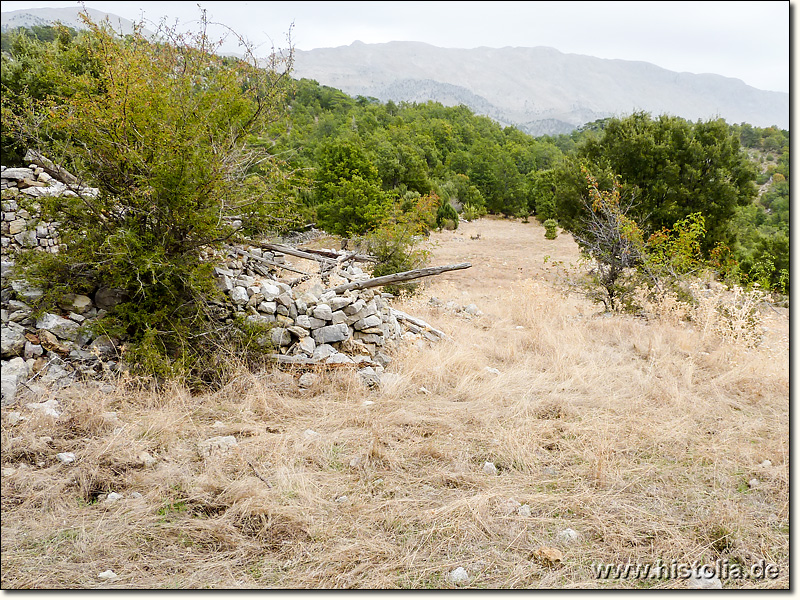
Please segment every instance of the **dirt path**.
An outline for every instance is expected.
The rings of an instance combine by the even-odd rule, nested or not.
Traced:
[[[545,259],[572,262],[579,258],[578,248],[570,235],[562,232],[555,241],[544,238],[544,228],[535,220],[526,224],[519,221],[499,218],[485,218],[469,223],[462,223],[456,231],[446,231],[432,235],[428,246],[433,256],[431,264],[439,265],[469,261],[473,266],[469,269],[445,274],[436,278],[439,283],[447,282],[479,298],[491,289],[506,289],[513,283],[521,280],[536,279],[552,280],[552,275],[547,269]]]

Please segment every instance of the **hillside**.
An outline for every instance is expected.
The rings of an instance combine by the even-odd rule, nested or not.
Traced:
[[[79,15],[85,11],[82,7],[69,8],[34,8],[3,12],[1,16],[2,22],[0,26],[0,31],[5,32],[18,27],[46,26],[59,22],[69,27],[80,30],[86,28]],[[133,31],[134,23],[129,20],[113,14],[89,8],[84,9],[95,22],[100,22],[107,18],[114,29],[125,34],[129,34]],[[153,34],[145,28],[144,32],[147,36]]]
[[[625,115],[640,110],[659,114],[666,113],[693,120],[723,117],[730,123],[746,122],[761,126],[777,125],[787,130],[789,125],[789,94],[758,90],[738,80],[711,74],[676,73],[645,62],[601,59],[589,56],[562,53],[552,47],[447,49],[416,42],[396,42],[377,44],[354,43],[349,46],[301,51],[296,53],[295,76],[311,79],[354,95],[372,96],[382,100],[421,102],[432,100],[448,105],[463,103],[479,114],[487,115],[506,125],[514,125],[532,135],[565,133],[585,123],[613,115]]]
[[[15,588],[478,588],[688,588],[684,578],[597,578],[592,567],[598,563],[679,563],[775,564],[777,578],[721,580],[724,589],[789,587],[789,411],[788,310],[765,307],[761,315],[764,338],[752,349],[695,324],[598,314],[598,307],[562,293],[548,264],[575,261],[578,248],[566,234],[548,242],[539,224],[487,218],[430,237],[433,265],[470,260],[474,268],[432,278],[418,296],[395,300],[395,305],[446,331],[451,340],[435,343],[411,338],[395,349],[379,388],[367,389],[350,368],[319,370],[311,387],[298,386],[301,370],[238,371],[230,384],[217,392],[194,396],[178,384],[155,394],[124,378],[115,385],[84,384],[29,395],[16,407],[2,409],[2,588]],[[56,401],[63,414],[57,419],[26,405],[36,401]],[[75,460],[65,463],[57,455],[70,452]]]

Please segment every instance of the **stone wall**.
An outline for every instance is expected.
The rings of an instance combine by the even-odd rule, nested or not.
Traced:
[[[329,280],[301,278],[287,281],[279,279],[278,274],[293,272],[283,253],[263,250],[256,245],[231,246],[218,253],[207,253],[203,259],[213,262],[218,286],[226,295],[225,301],[217,303],[222,321],[230,324],[237,315],[254,324],[266,325],[267,333],[259,342],[272,348],[278,362],[305,365],[352,365],[368,386],[378,384],[384,367],[390,360],[387,350],[401,339],[438,339],[444,334],[390,307],[391,295],[371,289],[338,293],[322,284]],[[93,332],[91,325],[124,299],[119,292],[102,287],[89,296],[73,295],[63,298],[56,311],[34,317],[33,304],[44,292],[10,277],[16,252],[30,250],[59,252],[58,222],[45,223],[38,219],[36,200],[47,195],[74,195],[76,187],[59,182],[35,164],[27,168],[2,169],[2,293],[0,297],[0,320],[2,324],[2,405],[13,404],[21,387],[66,385],[78,378],[94,378],[123,369],[123,341]],[[350,283],[369,279],[369,275],[353,264],[346,267],[342,263],[338,272]],[[80,193],[97,194],[92,188],[79,188]]]
[[[32,164],[25,168],[14,168],[0,167],[0,185],[2,216],[0,223],[0,238],[3,256],[22,249],[35,249],[57,253],[60,246],[58,234],[59,222],[43,222],[39,217],[37,199],[49,196],[77,196],[76,190],[89,196],[98,194],[98,189],[73,185],[68,185],[56,179],[39,166]]]

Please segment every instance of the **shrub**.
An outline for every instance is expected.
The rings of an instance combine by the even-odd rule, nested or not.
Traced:
[[[436,218],[436,226],[441,229],[442,228],[450,230],[455,230],[458,226],[459,217],[454,207],[447,201],[442,201],[437,209]]]
[[[485,206],[481,205],[469,204],[465,204],[463,209],[462,216],[466,221],[472,221],[480,218],[486,215],[487,213]]]
[[[558,235],[558,222],[554,219],[548,219],[544,221],[543,225],[545,229],[545,239],[556,239]]]
[[[32,99],[16,115],[15,125],[21,140],[99,188],[99,195],[55,198],[42,203],[45,214],[63,223],[61,232],[68,249],[55,257],[39,252],[25,261],[22,276],[56,288],[88,290],[103,286],[122,290],[128,298],[108,315],[109,325],[127,338],[131,357],[146,372],[169,376],[191,372],[206,359],[210,338],[238,343],[237,328],[220,326],[207,301],[216,294],[210,266],[201,261],[201,253],[237,236],[236,220],[250,232],[264,228],[278,209],[273,193],[285,182],[284,171],[264,150],[247,146],[247,138],[282,116],[292,59],[274,55],[265,69],[248,49],[243,59],[221,58],[216,52],[218,45],[207,37],[204,14],[200,31],[180,35],[173,29],[162,29],[162,43],[150,42],[137,27],[132,35],[119,37],[106,25],[95,24],[86,16],[85,51],[96,72],[71,76],[69,96]],[[247,178],[258,164],[258,176]]]

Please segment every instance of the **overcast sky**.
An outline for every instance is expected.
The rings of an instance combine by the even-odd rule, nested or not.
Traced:
[[[191,2],[135,2],[87,1],[84,5],[135,21],[143,19],[158,24],[164,16],[170,24],[187,23],[199,17],[198,3],[207,10],[210,20],[224,23],[267,51],[273,46],[283,49],[290,26],[294,22],[292,41],[297,50],[348,45],[357,40],[370,44],[394,41],[419,41],[442,47],[460,48],[520,46],[524,47],[549,46],[566,53],[584,54],[602,58],[646,61],[677,72],[712,73],[737,78],[759,89],[789,92],[790,8],[795,11],[795,1],[699,1],[473,2]],[[3,13],[21,8],[79,6],[79,2],[31,2],[2,0]]]

